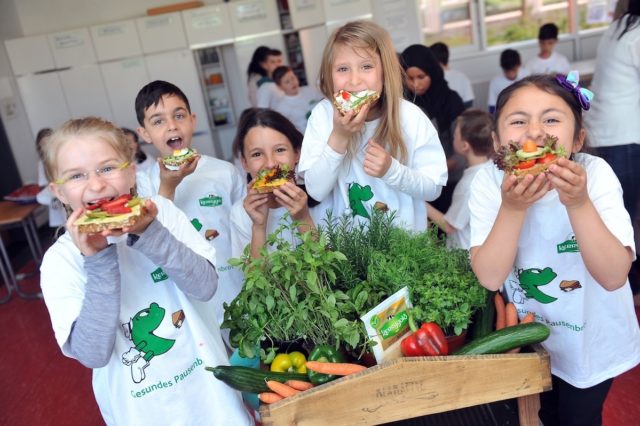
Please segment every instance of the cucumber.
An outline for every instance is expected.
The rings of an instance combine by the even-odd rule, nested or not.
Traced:
[[[492,332],[484,337],[476,339],[472,341],[458,350],[452,355],[500,354],[519,347],[537,343],[544,341],[550,334],[550,328],[543,324],[534,322],[530,323],[520,324]]]
[[[254,368],[239,366],[226,366],[222,365],[215,367],[205,367],[205,370],[212,372],[216,378],[224,382],[231,387],[237,390],[252,393],[261,393],[270,391],[266,384],[266,381],[273,380],[283,383],[288,380],[297,380],[309,382],[307,374],[276,372],[267,371]]]

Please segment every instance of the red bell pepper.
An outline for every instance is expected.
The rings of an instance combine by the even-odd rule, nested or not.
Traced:
[[[443,331],[436,323],[432,322],[423,323],[419,330],[416,326],[411,314],[409,314],[409,324],[412,334],[408,336],[401,341],[401,351],[403,355],[408,357],[417,356],[444,356],[448,354],[448,343]]]

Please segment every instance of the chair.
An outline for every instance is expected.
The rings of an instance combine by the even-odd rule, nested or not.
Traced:
[[[42,206],[38,204],[20,204],[9,201],[0,201],[0,231],[21,226],[24,230],[33,258],[36,262],[36,268],[40,265],[42,258],[42,248],[39,241],[34,215],[35,211]],[[27,298],[42,298],[41,292],[33,293],[27,293],[21,290],[18,284],[19,281],[25,278],[25,274],[16,274],[13,269],[2,238],[0,236],[0,272],[7,288],[7,294],[4,298],[0,299],[0,303],[8,302],[14,290],[20,297]]]

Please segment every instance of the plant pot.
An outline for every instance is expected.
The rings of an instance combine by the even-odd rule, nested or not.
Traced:
[[[463,346],[466,338],[467,331],[465,328],[460,335],[447,335],[446,337],[448,344],[448,350],[449,354],[451,354]]]

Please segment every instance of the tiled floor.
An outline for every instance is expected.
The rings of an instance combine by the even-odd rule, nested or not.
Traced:
[[[60,425],[71,426],[78,425],[87,426],[103,424],[91,387],[91,372],[77,362],[62,356],[54,338],[45,304],[42,300],[23,300],[15,296],[7,303],[0,306],[0,322],[3,326],[0,335],[0,415],[0,425]],[[604,426],[640,426],[640,365],[615,380],[604,409]],[[23,284],[25,290],[37,290],[39,278],[35,275]],[[31,260],[22,270],[32,271],[36,268]],[[515,423],[500,423],[499,419],[494,419],[489,424],[510,425]],[[18,261],[26,257],[20,252]],[[0,284],[0,292],[4,292],[3,284]],[[640,309],[636,309],[638,314],[640,319]],[[473,426],[483,426],[466,422]]]

